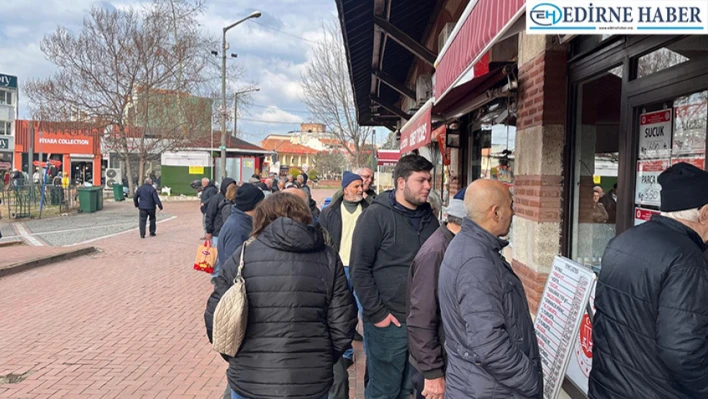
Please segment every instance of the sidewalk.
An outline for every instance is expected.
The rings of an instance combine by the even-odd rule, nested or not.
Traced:
[[[90,246],[70,247],[72,248],[60,247],[35,247],[23,245],[1,246],[0,267],[0,277],[20,272],[33,268],[67,260],[92,253],[96,251],[95,247]]]

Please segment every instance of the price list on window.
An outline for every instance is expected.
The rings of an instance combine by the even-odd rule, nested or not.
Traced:
[[[535,322],[535,326],[542,362],[544,377],[544,399],[554,399],[558,396],[579,329],[583,314],[586,306],[596,277],[591,270],[569,259],[562,257],[555,257],[541,300]]]

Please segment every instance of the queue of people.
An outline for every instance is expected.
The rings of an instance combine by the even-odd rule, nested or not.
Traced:
[[[363,344],[366,357],[365,397],[369,399],[428,398],[543,398],[544,377],[536,334],[522,282],[502,254],[514,217],[513,197],[503,182],[477,179],[449,202],[444,223],[440,224],[430,204],[432,164],[420,155],[406,155],[399,160],[394,171],[395,189],[375,194],[365,169],[343,174],[341,192],[316,220],[309,206],[312,194],[293,184],[266,197],[252,182],[239,187],[231,214],[223,224],[219,246],[219,261],[222,265],[204,315],[210,340],[214,309],[236,276],[239,254],[245,250],[243,274],[249,305],[248,324],[242,346],[234,357],[224,356],[228,363],[226,398],[349,398],[348,369],[354,361],[351,347],[359,317],[363,326]],[[595,301],[593,369],[590,375],[590,398],[708,398],[708,267],[705,256],[708,238],[708,172],[681,162],[662,173],[662,215],[613,239],[604,255]],[[595,203],[603,223],[614,216],[615,188],[607,194],[595,191]]]

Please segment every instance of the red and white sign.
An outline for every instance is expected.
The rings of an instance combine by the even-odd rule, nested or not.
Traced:
[[[587,395],[589,390],[589,376],[592,366],[592,350],[593,346],[592,335],[592,326],[589,316],[586,311],[581,322],[578,336],[566,372],[566,376],[579,388]],[[593,312],[597,311],[594,304],[596,284],[594,284],[588,302]]]
[[[431,143],[432,108],[432,100],[428,100],[416,113],[401,129],[400,153],[404,154]]]
[[[655,161],[641,161],[637,162],[637,171],[635,191],[635,204],[646,205],[659,207],[661,199],[660,195],[661,191],[661,187],[658,181],[658,177],[663,171],[669,167],[669,160],[657,160]]]
[[[650,113],[640,114],[639,159],[660,158],[667,158],[671,150],[672,128],[672,111],[669,109]]]
[[[691,164],[695,166],[700,169],[704,169],[705,171],[705,158],[703,157],[698,157],[696,158],[673,158],[671,164],[674,165],[678,163],[683,162]]]
[[[635,210],[635,216],[634,221],[635,219],[634,225],[637,226],[644,223],[648,221],[655,215],[659,215],[660,213],[659,211],[648,209],[637,207]]]

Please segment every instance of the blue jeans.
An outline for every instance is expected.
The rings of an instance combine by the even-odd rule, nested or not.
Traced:
[[[402,323],[400,328],[392,324],[384,328],[375,327],[371,322],[364,322],[364,339],[367,343],[367,352],[366,367],[369,380],[365,390],[365,399],[408,399],[413,392],[413,388],[410,377],[409,353],[407,346],[407,336],[406,323]]]
[[[220,261],[219,263],[217,259],[216,265],[215,263],[213,274],[212,272],[212,277],[217,277],[219,274],[221,270],[221,266]],[[212,243],[212,247],[217,248],[218,241],[218,237],[216,236],[212,236],[211,243]]]
[[[231,390],[231,398],[234,399],[255,399],[253,398],[246,398],[240,395],[233,390]],[[325,395],[318,399],[327,399],[329,395]]]
[[[349,284],[349,288],[353,291],[353,287],[350,276],[350,271],[349,266],[344,266],[344,270]],[[352,347],[350,345],[350,348],[346,350],[342,356],[350,360],[353,360],[353,354],[354,352]],[[362,312],[362,308],[357,295],[356,296],[356,292],[353,292],[358,309],[360,315]],[[365,345],[363,350],[366,351]]]

